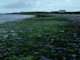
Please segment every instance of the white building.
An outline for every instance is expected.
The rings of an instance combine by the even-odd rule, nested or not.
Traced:
[[[59,10],[59,13],[67,12],[65,10]]]
[[[51,13],[63,13],[67,11],[64,10],[61,10],[57,11],[51,11]]]

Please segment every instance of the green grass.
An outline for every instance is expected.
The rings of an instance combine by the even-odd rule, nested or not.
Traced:
[[[39,17],[32,17],[34,18],[30,18],[22,20],[15,21],[3,23],[4,24],[0,24],[0,32],[1,30],[0,34],[1,38],[0,39],[0,49],[1,49],[0,51],[2,54],[0,58],[1,59],[3,58],[5,60],[9,59],[10,60],[36,60],[40,59],[39,55],[45,56],[47,59],[47,56],[49,56],[48,58],[54,59],[55,57],[57,58],[59,58],[64,59],[61,57],[65,57],[64,56],[68,58],[67,56],[70,56],[67,54],[71,53],[69,54],[75,54],[73,53],[77,50],[70,50],[73,49],[77,48],[75,47],[71,47],[68,45],[66,45],[70,42],[78,44],[79,41],[77,40],[73,37],[73,33],[76,33],[76,35],[79,31],[73,27],[73,25],[65,19],[60,17],[43,17],[37,18]],[[54,48],[54,47],[58,48],[59,47],[64,49],[61,50],[60,48],[59,50],[55,49]],[[52,50],[53,50],[57,51],[53,53]],[[64,50],[65,47],[68,50]],[[61,53],[65,53],[63,54],[60,56]],[[75,37],[78,38],[79,38],[79,36]],[[75,53],[78,54],[78,52]],[[73,46],[72,44],[71,46]],[[60,51],[62,52],[59,52]]]

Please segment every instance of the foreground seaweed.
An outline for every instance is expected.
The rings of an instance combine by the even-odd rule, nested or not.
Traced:
[[[41,18],[33,17],[35,18],[31,18],[17,21],[9,22],[4,23],[0,25],[0,53],[1,51],[0,55],[0,59],[7,60],[65,60],[80,59],[80,37],[79,39],[80,35],[79,33],[80,31],[75,28],[72,24],[65,19],[60,17],[39,17]]]

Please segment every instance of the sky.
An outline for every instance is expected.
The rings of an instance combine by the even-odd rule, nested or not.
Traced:
[[[80,0],[0,0],[0,13],[8,13],[19,12],[23,11],[24,12],[29,12],[42,11],[50,12],[51,11],[57,11],[61,10],[72,11],[80,11]]]

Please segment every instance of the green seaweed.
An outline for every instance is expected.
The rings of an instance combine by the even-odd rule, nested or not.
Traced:
[[[77,36],[76,38],[80,37],[79,32],[79,30],[78,30],[69,22],[65,19],[61,17],[43,17],[37,18],[39,17],[32,17],[34,18],[30,18],[16,21],[8,22],[1,24],[0,25],[0,30],[1,28],[0,33],[1,31],[0,35],[1,39],[0,37],[0,51],[2,55],[3,53],[3,56],[1,55],[2,58],[0,58],[1,59],[4,58],[4,60],[34,60],[35,57],[35,60],[36,60],[36,57],[37,59],[39,55],[42,55],[49,58],[54,59],[55,59],[55,57],[59,59],[62,59],[63,60],[64,57],[69,60],[73,59],[72,58],[72,57],[68,55],[70,54],[78,54],[79,51],[78,50],[79,47],[78,46],[76,51],[76,47],[73,45],[71,44],[76,43],[74,44],[79,46],[78,43],[79,45],[79,40],[75,39],[75,37],[73,37],[74,32]],[[4,37],[5,35],[5,39]]]

